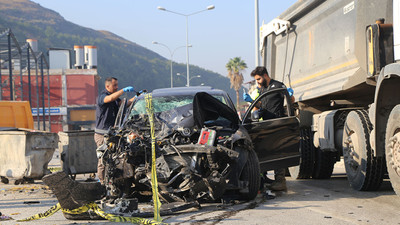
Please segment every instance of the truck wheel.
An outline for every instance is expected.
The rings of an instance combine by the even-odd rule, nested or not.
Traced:
[[[315,152],[315,159],[314,168],[312,176],[313,179],[328,179],[331,177],[334,167],[335,162],[336,164],[335,152],[327,151],[322,151],[322,150],[318,148]]]
[[[313,173],[314,165],[314,147],[312,139],[312,135],[311,128],[306,128],[300,130],[300,164],[299,166],[291,167],[289,169],[290,174],[292,178],[297,179],[306,179],[310,178]]]
[[[380,157],[378,158],[374,157],[369,141],[369,137],[372,126],[365,110],[356,110],[349,113],[346,119],[343,135],[343,154],[346,172],[350,185],[353,189],[363,191],[370,191],[377,190],[382,183],[384,171],[384,160]]]
[[[400,196],[400,104],[394,107],[389,116],[386,129],[386,136],[385,140],[386,152],[386,158],[387,170],[389,174],[391,184],[396,194]]]
[[[250,150],[248,156],[247,162],[243,168],[240,178],[240,180],[245,181],[247,181],[248,187],[247,185],[248,191],[241,192],[241,196],[245,199],[248,200],[252,200],[257,196],[259,188],[260,188],[260,172],[259,161],[257,156],[254,150]]]

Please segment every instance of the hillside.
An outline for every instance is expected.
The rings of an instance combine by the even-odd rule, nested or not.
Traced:
[[[131,85],[138,89],[143,89],[152,90],[158,88],[170,87],[170,67],[169,60],[152,51],[108,31],[100,31],[80,26],[65,20],[58,12],[44,8],[38,4],[27,0],[0,0],[0,30],[10,28],[20,43],[23,43],[25,39],[30,38],[37,39],[39,43],[39,50],[47,53],[47,49],[52,47],[72,49],[74,45],[93,45],[97,46],[98,52],[98,73],[102,78],[99,84],[100,88],[104,87],[104,78],[111,75],[119,78],[120,87]],[[235,103],[235,96],[234,91],[230,88],[229,79],[221,75],[205,69],[190,64],[190,73],[194,75],[200,74],[202,79],[195,79],[191,80],[191,85],[199,85],[202,83],[227,91]],[[175,76],[174,79],[174,86],[184,86],[187,79]],[[174,71],[186,71],[186,64],[174,64]]]

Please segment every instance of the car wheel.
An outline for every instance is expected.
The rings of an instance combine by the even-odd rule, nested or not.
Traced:
[[[390,179],[393,188],[396,194],[400,196],[400,105],[396,105],[391,112],[387,123],[386,132],[385,144],[386,148],[386,161],[387,169]]]
[[[297,179],[306,179],[310,178],[313,173],[314,165],[314,147],[312,139],[312,135],[311,128],[300,129],[300,148],[299,150],[301,155],[300,158],[300,164],[299,166],[291,167],[289,169],[290,174],[292,178]]]
[[[257,196],[260,185],[260,172],[259,161],[257,156],[254,150],[249,150],[248,153],[248,158],[246,163],[244,167],[243,168],[240,178],[241,181],[246,181],[248,190],[241,192],[242,197],[247,200],[251,200],[255,198]]]
[[[372,126],[365,110],[356,110],[349,113],[346,119],[343,135],[343,145],[342,143],[344,162],[347,176],[351,187],[356,190],[365,191],[370,191],[377,190],[380,186],[383,180],[384,168],[384,161],[382,157],[374,157],[369,141],[370,133]]]

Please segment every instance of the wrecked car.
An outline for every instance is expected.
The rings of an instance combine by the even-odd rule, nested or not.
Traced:
[[[240,199],[250,200],[256,198],[260,185],[260,173],[277,168],[298,165],[299,161],[299,121],[294,115],[293,108],[286,90],[274,90],[263,94],[250,106],[242,121],[241,121],[231,100],[225,92],[208,87],[178,88],[157,89],[152,92],[152,98],[154,110],[156,145],[156,164],[160,198],[166,202],[185,201],[211,201],[219,199],[226,193],[236,193]],[[150,164],[151,154],[151,146],[149,120],[146,110],[146,102],[143,95],[128,108],[122,103],[114,129],[110,131],[102,158],[106,168],[105,183],[111,198],[130,197],[139,197],[151,189],[151,168]],[[286,116],[268,120],[263,120],[255,116],[254,105],[265,97],[279,91],[283,92],[286,100]]]
[[[207,87],[157,89],[152,92],[152,103],[154,107],[154,113],[156,148],[156,165],[160,199],[165,202],[215,201],[219,199],[228,191],[236,194],[243,199],[250,200],[256,197],[260,184],[260,171],[257,155],[253,149],[252,141],[245,128],[240,124],[240,120],[231,100],[225,92]],[[146,102],[143,94],[128,108],[122,102],[115,126],[110,130],[101,159],[105,167],[105,185],[108,191],[108,197],[112,199],[125,198],[151,199],[151,155],[151,141],[149,117],[146,111]]]

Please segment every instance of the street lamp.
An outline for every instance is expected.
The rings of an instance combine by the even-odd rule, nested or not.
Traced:
[[[189,87],[188,84],[189,86],[190,80],[191,80],[195,78],[199,78],[202,76],[200,75],[196,75],[196,76],[189,78],[189,83],[188,81],[186,86]],[[178,76],[181,76],[185,78],[186,80],[187,78],[188,77],[184,77],[183,74],[179,73],[175,74]]]
[[[170,49],[167,45],[154,41],[151,43],[156,44],[163,46],[167,48],[170,54],[170,65],[171,81],[171,89],[173,86],[173,63],[172,65],[173,60],[173,56],[176,50],[183,47],[187,47],[185,46],[180,46],[176,48],[172,51]],[[190,47],[192,47],[192,45],[187,46]]]
[[[205,11],[214,9],[216,7],[213,5],[211,5],[206,8],[207,9],[202,10],[189,14],[184,14],[168,10],[163,7],[159,6],[156,8],[159,10],[170,12],[178,15],[185,16],[186,18],[186,52],[187,70],[187,86],[189,87],[190,83],[189,85],[190,78],[189,80],[189,61],[188,36],[188,17],[192,15],[200,13]]]
[[[189,81],[195,78],[200,78],[202,76],[200,75],[196,75],[198,76],[191,77],[189,80]],[[188,83],[189,83],[189,82],[188,81]]]

